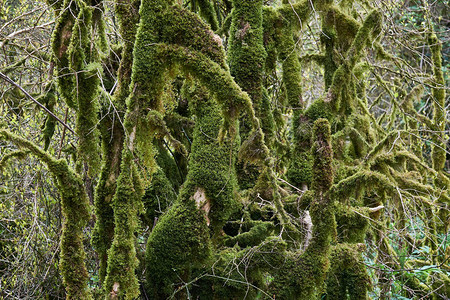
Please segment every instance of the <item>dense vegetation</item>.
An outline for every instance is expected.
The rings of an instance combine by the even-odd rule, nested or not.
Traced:
[[[450,295],[450,206],[449,125],[448,121],[449,1],[249,0],[116,0],[112,2],[97,0],[5,0],[0,8],[0,299],[448,299]]]

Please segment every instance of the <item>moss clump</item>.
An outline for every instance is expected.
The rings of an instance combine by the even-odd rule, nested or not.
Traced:
[[[54,133],[56,124],[56,120],[52,117],[51,116],[47,116],[44,125],[43,130],[44,150],[47,151]],[[37,100],[41,103],[45,105],[49,110],[53,112],[54,108],[55,104],[56,106],[57,97],[53,88],[50,88],[50,90],[46,92],[43,96],[38,98]]]
[[[358,208],[352,208],[349,206],[343,204],[339,204],[336,208],[336,213],[335,213],[337,225],[338,232],[338,241],[341,241],[349,243],[364,243],[365,236],[369,226],[368,218],[369,214],[366,209]]]
[[[361,253],[364,248],[362,244],[351,244],[343,243],[332,247],[330,258],[331,265],[326,284],[326,299],[369,299],[367,293],[371,286],[371,280],[365,268]]]
[[[128,149],[124,149],[122,154],[121,171],[117,181],[116,191],[112,203],[114,214],[114,237],[111,247],[108,252],[107,275],[105,280],[104,289],[107,297],[123,299],[135,299],[139,294],[139,284],[135,271],[138,265],[135,245],[136,241],[135,232],[138,226],[138,214],[142,212],[142,205],[141,198],[143,193],[137,169],[134,163],[132,154]]]
[[[309,151],[307,152],[295,152],[291,160],[291,164],[289,168],[287,173],[287,177],[290,183],[299,188],[300,188],[305,184],[309,185],[311,183],[312,175],[312,164],[313,160],[312,155]]]
[[[313,145],[311,150],[314,157],[313,168],[313,184],[312,188],[318,193],[321,193],[329,190],[333,181],[333,166],[332,162],[333,158],[333,153],[331,147],[331,138],[330,127],[327,119],[319,119],[315,121],[313,135]]]
[[[195,84],[187,87],[185,93],[189,100],[190,109],[196,117],[196,124],[194,130],[194,138],[191,149],[187,178],[180,195],[183,200],[189,197],[200,188],[205,189],[205,195],[210,204],[210,209],[208,218],[210,219],[212,228],[216,231],[223,226],[224,222],[228,219],[231,214],[237,207],[237,197],[236,193],[237,189],[236,175],[234,167],[238,141],[233,141],[229,138],[220,143],[217,138],[220,128],[222,117],[218,106],[207,92],[204,87]]]
[[[217,19],[217,15],[213,4],[212,1],[208,0],[198,0],[196,1],[200,9],[200,13],[202,17],[206,20],[209,25],[210,23],[211,29],[216,32],[219,28],[218,20]]]
[[[145,212],[143,216],[143,220],[146,225],[152,227],[154,223],[158,220],[159,216],[167,210],[175,201],[177,197],[177,194],[173,187],[171,183],[164,173],[161,168],[158,167],[156,171],[152,176],[152,179],[150,185],[146,190],[142,200],[144,206]]]
[[[60,15],[57,19],[54,32],[53,32],[51,44],[56,65],[57,85],[59,93],[70,108],[76,108],[76,103],[72,93],[74,92],[75,84],[72,72],[69,67],[69,60],[70,62],[68,51],[73,31],[73,27],[75,23],[75,16],[78,16],[79,9],[76,1],[64,0],[62,7],[64,7]]]
[[[433,65],[433,71],[434,77],[437,87],[432,89],[432,94],[434,98],[433,105],[433,125],[436,126],[437,130],[443,132],[445,131],[446,123],[445,98],[445,82],[442,67],[442,46],[434,32],[428,39],[428,44],[431,50]],[[442,171],[445,165],[446,158],[445,151],[446,147],[445,138],[439,135],[442,134],[433,134],[433,142],[437,145],[432,147],[432,157],[433,167],[437,172]]]
[[[201,267],[211,255],[211,245],[209,237],[209,230],[203,212],[197,208],[193,199],[179,202],[172,206],[167,213],[162,216],[148,239],[146,257],[146,272],[147,282],[146,286],[147,294],[153,299],[165,299],[172,294],[172,292],[189,280],[192,270]]]
[[[304,253],[286,250],[286,243],[277,243],[275,239],[263,245],[264,250],[256,258],[261,269],[270,272],[274,277],[269,286],[270,295],[275,295],[281,299],[315,299],[323,289],[323,285],[329,266],[329,256],[332,237],[335,235],[336,225],[334,215],[334,206],[328,192],[333,180],[331,138],[329,122],[325,119],[318,119],[314,124],[312,153],[313,157],[313,181],[314,195],[310,205],[310,213],[313,225],[312,239]],[[273,266],[278,266],[274,270]]]
[[[97,128],[98,120],[98,88],[100,81],[101,65],[94,60],[95,55],[91,52],[91,34],[90,27],[92,24],[92,7],[82,6],[72,29],[72,35],[68,51],[69,59],[69,67],[74,73],[74,83],[77,87],[73,92],[72,97],[77,105],[76,131],[80,139],[78,147],[78,157],[86,161],[90,167],[89,171],[90,177],[98,173],[100,169],[100,164],[99,133]]]
[[[265,60],[267,55],[263,44],[263,17],[262,12],[263,4],[263,0],[253,0],[249,1],[233,0],[232,21],[230,31],[230,37],[228,53],[228,63],[230,67],[230,73],[235,78],[236,82],[243,90],[249,94],[256,117],[262,120],[267,118],[264,122],[262,128],[267,130],[269,136],[273,130],[273,125],[265,121],[273,119],[270,107],[267,102],[263,103],[263,73]],[[243,139],[247,138],[253,125],[252,114],[241,118],[240,128],[240,132]]]
[[[228,138],[219,144],[218,136],[222,119],[219,107],[204,87],[197,83],[186,82],[182,93],[189,101],[190,109],[195,116],[196,120],[186,181],[181,188],[177,202],[162,217],[149,237],[146,256],[147,272],[147,287],[149,294],[158,299],[170,295],[174,289],[180,286],[181,280],[186,282],[190,280],[192,272],[203,264],[210,256],[210,233],[217,234],[231,214],[237,207],[237,201],[235,192],[237,186],[234,168],[237,146],[237,142]]]

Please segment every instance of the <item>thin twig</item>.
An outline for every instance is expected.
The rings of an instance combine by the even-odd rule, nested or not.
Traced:
[[[42,104],[39,102],[25,90],[18,84],[6,75],[0,72],[0,78],[1,78],[11,84],[18,88],[28,97],[45,111],[52,117],[54,118],[66,128],[70,131],[75,135],[77,135],[76,134],[73,129],[72,129],[63,121],[59,118]]]

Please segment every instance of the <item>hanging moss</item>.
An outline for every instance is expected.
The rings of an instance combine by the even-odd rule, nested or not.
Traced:
[[[291,1],[291,2],[283,0],[283,5],[277,9],[280,14],[289,25],[287,26],[294,29],[299,29],[301,30],[305,20],[308,18],[312,10],[312,5],[311,1],[307,0],[297,1]]]
[[[433,123],[439,132],[444,132],[446,125],[445,95],[445,82],[442,67],[442,54],[441,56],[442,46],[434,32],[428,38],[428,44],[431,50],[433,65],[433,71],[436,87],[432,89],[432,94],[434,99],[433,104]],[[446,158],[445,151],[446,147],[445,138],[440,134],[433,134],[433,141],[436,145],[432,147],[432,155],[433,168],[437,171],[442,171],[445,165]]]
[[[152,180],[149,187],[146,190],[142,200],[145,211],[142,218],[146,226],[152,227],[153,225],[158,219],[175,201],[177,197],[177,194],[173,187],[171,183],[164,173],[161,168],[158,168],[156,172],[152,176]]]
[[[82,179],[68,166],[66,161],[62,159],[56,160],[32,142],[17,136],[5,130],[0,130],[0,137],[13,143],[19,147],[27,149],[40,160],[47,165],[48,169],[56,179],[58,190],[61,196],[61,207],[63,216],[62,231],[60,243],[61,250],[59,266],[66,292],[66,299],[92,299],[88,289],[88,282],[89,276],[84,262],[85,256],[83,241],[83,230],[87,223],[90,217],[90,210],[88,197],[85,191]]]
[[[69,68],[75,73],[74,78],[74,83],[76,88],[73,92],[72,98],[76,99],[77,106],[78,110],[76,122],[76,131],[80,139],[78,147],[78,158],[86,161],[90,167],[89,171],[90,177],[98,173],[100,168],[100,163],[99,134],[97,129],[98,117],[98,88],[100,80],[101,65],[92,60],[91,45],[91,33],[90,28],[92,20],[92,8],[85,6],[82,7],[73,27],[72,35],[68,51],[69,59]]]
[[[0,160],[0,172],[3,171],[6,166],[7,162],[11,159],[15,159],[13,158],[19,159],[23,159],[27,156],[28,152],[29,151],[20,150],[16,150],[18,151],[14,151],[4,154]]]
[[[78,16],[79,10],[76,1],[64,0],[63,5],[64,9],[61,11],[61,15],[57,19],[54,32],[53,32],[51,44],[56,65],[57,85],[59,93],[70,108],[76,108],[76,103],[72,95],[75,85],[74,79],[72,75],[72,72],[69,67],[69,57],[68,50],[73,32],[73,27],[75,23],[75,16]]]
[[[289,168],[287,173],[287,177],[290,183],[299,188],[302,188],[302,185],[305,184],[309,185],[311,183],[312,175],[312,156],[310,152],[306,151],[307,152],[295,152],[291,160],[291,164]]]
[[[43,127],[44,152],[45,151],[47,151],[54,133],[56,124],[56,120],[51,116],[47,116]],[[57,97],[53,88],[50,88],[45,94],[37,99],[40,103],[45,105],[47,109],[48,109],[53,112],[54,110],[54,106],[56,105]]]
[[[279,35],[279,43],[278,52],[279,58],[282,62],[282,77],[286,92],[289,106],[290,108],[294,109],[294,114],[299,114],[304,107],[302,96],[301,77],[301,68],[296,49],[296,45],[293,39],[293,32],[291,27],[283,26]]]
[[[131,153],[128,149],[124,149],[122,154],[121,171],[117,181],[116,192],[112,201],[112,205],[114,213],[114,237],[111,247],[108,252],[107,275],[105,281],[104,287],[106,298],[131,299],[136,298],[139,294],[139,284],[135,271],[138,265],[135,246],[136,240],[135,233],[138,226],[138,215],[143,209],[141,199],[143,192],[136,166],[133,162],[133,158]]]
[[[364,243],[365,236],[368,229],[369,224],[368,219],[369,214],[367,209],[356,207],[352,207],[344,204],[340,204],[336,206],[336,211],[335,213],[337,225],[338,241],[355,244],[356,243]]]
[[[114,94],[112,100],[117,110],[114,114],[110,114],[102,119],[99,127],[101,132],[102,146],[102,154],[103,162],[99,180],[96,188],[94,201],[95,205],[96,221],[91,242],[98,253],[100,262],[99,275],[100,282],[103,283],[106,276],[108,256],[107,251],[111,246],[114,233],[114,214],[111,206],[114,195],[116,191],[116,182],[120,169],[122,148],[124,140],[124,132],[122,124],[116,118],[122,118],[125,110],[125,100],[129,92],[128,86],[131,80],[132,50],[134,43],[134,37],[137,29],[138,13],[138,1],[118,0],[115,4],[115,11],[118,17],[119,25],[119,32],[124,41],[117,79],[117,86]],[[109,102],[108,107],[103,110],[108,111],[109,107]]]
[[[238,141],[234,141],[227,139],[220,145],[217,139],[222,117],[217,105],[206,92],[203,87],[192,87],[185,93],[189,93],[189,104],[192,111],[196,117],[196,125],[194,131],[194,139],[192,144],[189,164],[188,168],[189,172],[184,187],[184,191],[195,192],[199,187],[204,189],[206,197],[210,202],[211,208],[208,219],[210,219],[212,228],[216,230],[222,227],[231,214],[237,207],[236,188],[237,190],[236,175],[234,168]],[[183,197],[183,191],[179,194]]]
[[[352,71],[356,64],[360,59],[363,51],[373,40],[379,36],[383,19],[381,13],[374,9],[366,18],[363,24],[359,29],[351,45],[346,54],[346,59],[332,75],[332,82],[328,90],[328,94],[325,100],[327,102],[332,102],[331,105],[338,112],[340,107],[348,116],[354,108],[355,104],[356,93],[354,81],[351,78]],[[326,54],[332,57],[332,49],[330,49],[331,52]],[[332,47],[332,45],[326,45],[327,49]],[[335,66],[337,65],[333,62]]]
[[[210,2],[212,1],[206,0],[197,0],[198,6],[199,4],[200,12],[201,16],[206,20],[208,24],[210,24],[211,28],[213,31],[217,31],[219,27],[217,16],[213,3]]]
[[[271,229],[272,230],[273,226],[272,222],[258,221],[251,222],[253,226],[249,230],[238,235],[233,237],[231,237],[225,240],[225,245],[231,247],[237,244],[242,248],[245,248],[251,246],[256,246],[263,242],[270,234]]]
[[[315,122],[312,153],[314,158],[313,180],[314,196],[310,206],[310,212],[313,225],[312,239],[305,252],[301,254],[295,251],[286,251],[285,245],[278,243],[274,240],[266,242],[261,253],[257,258],[262,269],[267,270],[275,277],[269,285],[270,294],[282,299],[315,299],[323,289],[323,285],[329,266],[329,256],[331,241],[335,233],[336,225],[334,217],[334,207],[333,202],[327,193],[333,181],[331,139],[329,122],[325,119],[320,119]],[[274,270],[273,266],[278,266]]]
[[[261,105],[263,96],[262,83],[262,78],[266,53],[263,44],[262,10],[263,4],[263,0],[257,0],[247,1],[237,0],[233,1],[232,20],[230,31],[230,38],[228,52],[228,63],[230,67],[230,73],[235,78],[236,82],[244,91],[248,93],[252,101],[257,117],[263,117],[263,106]],[[241,134],[244,139],[249,133],[251,125],[251,120],[241,120]],[[265,113],[270,113],[270,111],[265,111]]]

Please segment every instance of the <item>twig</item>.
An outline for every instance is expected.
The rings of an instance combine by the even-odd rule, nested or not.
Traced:
[[[6,75],[0,72],[0,77],[4,80],[18,88],[28,97],[45,111],[51,116],[54,118],[66,128],[70,131],[75,135],[77,135],[76,134],[73,129],[72,129],[63,121],[59,118],[42,104],[39,102],[18,84]]]

